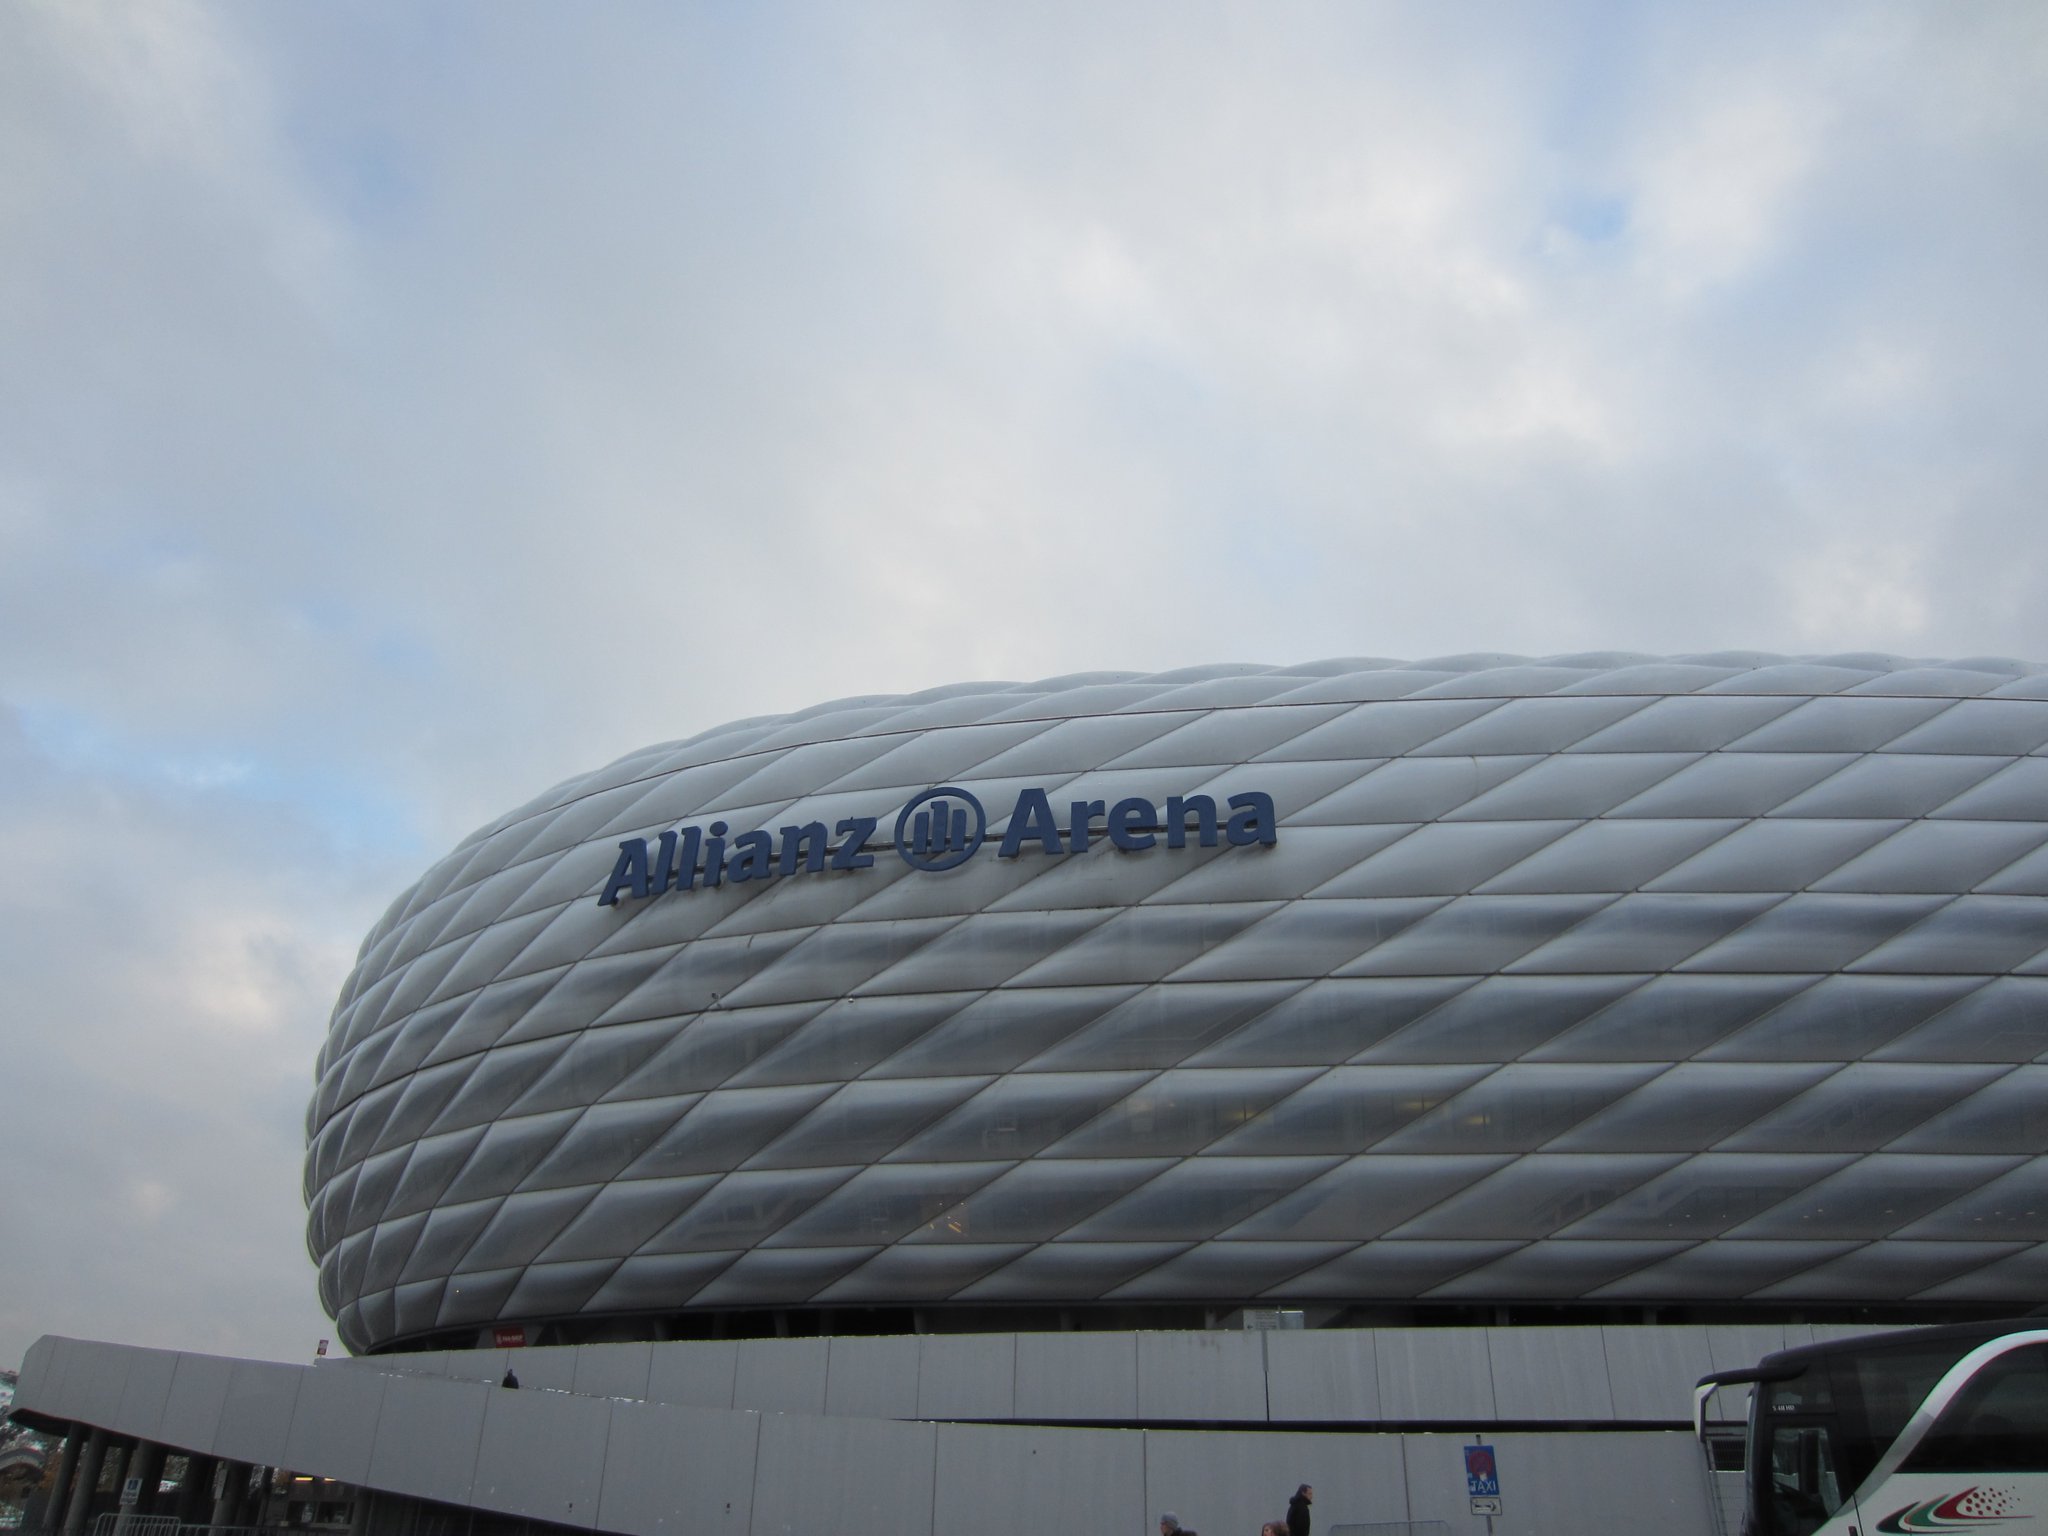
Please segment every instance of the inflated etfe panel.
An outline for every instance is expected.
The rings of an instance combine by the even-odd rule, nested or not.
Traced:
[[[1426,1299],[2039,1300],[2048,1272],[2048,904],[2048,669],[2008,661],[1716,655],[1355,661],[1084,676],[845,700],[653,747],[559,786],[476,833],[403,894],[369,938],[337,1005],[308,1122],[309,1239],[325,1299],[352,1348],[497,1321],[759,1306]]]

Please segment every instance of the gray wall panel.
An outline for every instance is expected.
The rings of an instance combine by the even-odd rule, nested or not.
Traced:
[[[649,1400],[691,1406],[722,1408],[733,1406],[738,1352],[738,1341],[714,1341],[661,1343],[652,1351],[648,1392]]]
[[[1313,1529],[1326,1532],[1334,1525],[1408,1519],[1399,1436],[1148,1431],[1146,1437],[1147,1527],[1154,1531],[1159,1514],[1170,1510],[1197,1531],[1218,1536],[1255,1533],[1265,1521],[1285,1518],[1291,1494],[1304,1481],[1314,1486]]]
[[[1781,1325],[1711,1325],[1705,1330],[1711,1361],[1710,1370],[1732,1369],[1755,1364],[1765,1355],[1787,1347],[1786,1329]],[[1811,1342],[1810,1337],[1803,1334],[1792,1343]]]
[[[927,1335],[919,1340],[917,1413],[920,1417],[970,1419],[1008,1418],[1014,1413],[1016,1340],[1011,1334],[986,1335]]]
[[[665,1404],[617,1402],[613,1405],[597,1525],[604,1530],[688,1532],[690,1536],[747,1536],[753,1512],[753,1493],[761,1416],[750,1412],[694,1408]]]
[[[1496,1327],[1486,1331],[1496,1414],[1502,1420],[1558,1419],[1591,1421],[1612,1419],[1615,1414],[1601,1329],[1582,1327]]]
[[[387,1391],[374,1438],[369,1481],[378,1489],[459,1505],[467,1504],[473,1483],[486,1407],[499,1387],[431,1378],[408,1380]]]
[[[824,1409],[829,1340],[821,1337],[796,1339],[752,1339],[740,1341],[734,1385],[733,1406],[767,1412],[818,1414]]]
[[[1704,1329],[1612,1326],[1603,1329],[1609,1385],[1617,1419],[1689,1421],[1692,1411],[1692,1384],[1715,1367]]]
[[[844,1336],[830,1340],[825,1409],[827,1415],[909,1419],[917,1416],[920,1339],[914,1335],[894,1336]]]
[[[1492,1536],[1551,1536],[1564,1531],[1656,1532],[1660,1536],[1718,1536],[1709,1514],[1703,1462],[1689,1433],[1643,1433],[1605,1435],[1525,1434],[1494,1436],[1503,1513],[1491,1521]],[[1467,1437],[1423,1435],[1405,1437],[1404,1455],[1412,1520],[1446,1520],[1454,1533],[1481,1536],[1489,1522],[1471,1515],[1463,1459]]]
[[[646,1399],[654,1345],[642,1342],[588,1345],[574,1350],[572,1390],[581,1395],[637,1399]]]
[[[1145,1332],[1137,1334],[1139,1417],[1148,1419],[1263,1420],[1267,1415],[1264,1334],[1257,1332]]]
[[[1098,1431],[941,1424],[937,1430],[933,1529],[938,1532],[964,1532],[994,1527],[1017,1532],[1123,1532],[1141,1536],[1148,1530],[1144,1493],[1144,1436],[1138,1431]]]
[[[85,1341],[72,1341],[62,1389],[69,1416],[107,1427],[120,1424],[120,1409],[128,1374],[140,1350],[126,1350]]]
[[[1137,1416],[1137,1339],[1135,1334],[1019,1334],[1016,1351],[1016,1414],[1021,1418],[1061,1418],[1129,1421]]]
[[[56,1346],[53,1340],[44,1336],[31,1345],[24,1354],[17,1371],[16,1396],[23,1402],[33,1401],[42,1390]]]
[[[468,1351],[449,1351],[445,1357],[445,1374],[452,1380],[475,1382],[497,1387],[506,1371],[513,1367],[514,1356],[525,1357],[528,1351],[491,1348]],[[536,1369],[530,1361],[523,1361],[525,1368],[517,1372],[523,1384]]]
[[[567,1525],[594,1529],[604,1477],[611,1405],[607,1400],[580,1398],[557,1392],[496,1389],[488,1395],[470,1499],[478,1507],[525,1515]]]
[[[1375,1336],[1370,1330],[1282,1330],[1266,1334],[1266,1366],[1269,1415],[1274,1421],[1335,1420],[1369,1421],[1382,1418]]]
[[[221,1454],[258,1465],[278,1465],[283,1459],[300,1383],[308,1371],[300,1366],[237,1359],[233,1364],[214,1446]]]
[[[187,1353],[180,1355],[160,1420],[160,1433],[165,1443],[184,1449],[203,1451],[211,1446],[218,1431],[233,1372],[232,1361],[219,1357]]]
[[[67,1341],[55,1336],[46,1335],[37,1339],[24,1355],[17,1382],[17,1399],[25,1403],[57,1403],[61,1397],[62,1362]]]
[[[1495,1413],[1490,1357],[1484,1329],[1448,1329],[1375,1330],[1376,1359],[1383,1417],[1393,1421],[1491,1420]]]
[[[409,1375],[447,1378],[450,1373],[452,1359],[459,1354],[467,1357],[470,1351],[423,1351],[396,1353],[372,1357],[345,1357],[342,1363]]]
[[[815,1536],[826,1531],[851,1536],[897,1536],[931,1530],[936,1438],[935,1426],[857,1419],[829,1419],[771,1414],[762,1416],[751,1536]]]
[[[161,1417],[180,1357],[171,1351],[144,1349],[133,1353],[124,1384],[119,1412],[120,1422],[134,1433],[153,1439],[159,1438]]]
[[[387,1386],[400,1390],[415,1384],[411,1380],[368,1373],[315,1368],[302,1374],[281,1464],[287,1469],[361,1483],[369,1474],[378,1421]]]

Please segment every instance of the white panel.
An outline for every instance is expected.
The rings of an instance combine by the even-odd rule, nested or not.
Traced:
[[[527,1351],[492,1348],[469,1351],[449,1351],[446,1357],[446,1375],[452,1380],[475,1382],[497,1387],[508,1369],[513,1368],[513,1356],[526,1356]],[[523,1385],[531,1368],[529,1364],[516,1372]]]
[[[179,1357],[169,1350],[129,1349],[129,1367],[124,1384],[118,1418],[125,1431],[152,1440],[160,1438],[160,1423]]]
[[[1560,1531],[1656,1532],[1658,1536],[1715,1536],[1701,1456],[1689,1432],[1599,1434],[1506,1434],[1486,1437],[1495,1450],[1502,1514],[1490,1521],[1471,1516],[1463,1452],[1473,1437],[1414,1435],[1403,1437],[1411,1520],[1444,1520],[1454,1533],[1481,1533],[1491,1526],[1492,1536],[1551,1536]]]
[[[455,1354],[466,1356],[473,1352],[426,1351],[399,1353],[363,1358],[345,1358],[340,1362],[349,1366],[414,1376],[448,1377],[451,1369],[451,1356]]]
[[[233,1361],[219,1357],[188,1353],[180,1354],[160,1421],[160,1434],[164,1443],[180,1449],[205,1452],[213,1446],[232,1377]]]
[[[1692,1389],[1699,1378],[1713,1369],[1706,1329],[1697,1327],[1609,1326],[1604,1329],[1608,1378],[1616,1417],[1623,1420],[1658,1420],[1684,1422],[1690,1419],[1693,1404]]]
[[[1263,1420],[1267,1415],[1263,1334],[1256,1332],[1148,1332],[1137,1334],[1139,1416],[1144,1419]]]
[[[301,1378],[308,1373],[305,1367],[238,1359],[233,1365],[214,1446],[216,1453],[257,1465],[281,1464]]]
[[[647,1403],[614,1402],[597,1525],[611,1531],[687,1531],[692,1536],[746,1536],[751,1518],[760,1414]]]
[[[1788,1347],[1784,1328],[1777,1325],[1729,1325],[1709,1327],[1706,1331],[1710,1358],[1709,1371],[1719,1371],[1756,1365],[1766,1355]],[[1793,1343],[1811,1342],[1802,1336]]]
[[[1608,1383],[1601,1328],[1593,1327],[1533,1327],[1489,1328],[1488,1345],[1497,1418],[1508,1421],[1583,1421],[1612,1419],[1615,1410]]]
[[[1143,1536],[1148,1529],[1144,1495],[1144,1436],[1138,1431],[1056,1429],[942,1424],[938,1426],[933,1528],[937,1532],[967,1532],[991,1526],[1014,1532],[1115,1532]]]
[[[831,1415],[879,1418],[912,1418],[917,1416],[919,1339],[913,1335],[836,1337],[830,1341],[825,1412]]]
[[[823,1412],[829,1341],[823,1337],[798,1339],[753,1339],[740,1341],[732,1406],[770,1412],[819,1414]]]
[[[1375,1336],[1382,1415],[1392,1421],[1491,1420],[1494,1416],[1494,1398],[1485,1330],[1464,1328],[1378,1329]]]
[[[493,1385],[502,1380],[503,1370],[508,1367],[515,1372],[523,1389],[543,1388],[567,1392],[573,1389],[577,1371],[577,1358],[583,1351],[572,1347],[548,1347],[544,1348],[517,1348],[503,1351],[505,1366],[488,1379]]]
[[[587,1528],[595,1528],[605,1463],[611,1403],[553,1392],[498,1389],[488,1396],[470,1499],[472,1506]]]
[[[59,1341],[49,1336],[43,1336],[30,1346],[23,1358],[18,1374],[14,1400],[22,1406],[41,1409],[41,1395],[45,1389],[51,1365],[58,1351]]]
[[[410,1384],[407,1380],[363,1372],[303,1368],[281,1465],[289,1470],[361,1484],[368,1476],[382,1400],[388,1386],[401,1390]]]
[[[1016,1346],[1016,1416],[1023,1419],[1059,1418],[1129,1421],[1137,1414],[1137,1335],[1126,1333],[1076,1334],[1018,1334]]]
[[[936,1427],[865,1419],[835,1419],[773,1414],[762,1416],[751,1536],[913,1536],[933,1529],[932,1496]]]
[[[649,1400],[682,1405],[723,1408],[733,1406],[738,1347],[737,1340],[661,1343],[652,1352],[648,1393]]]
[[[95,1426],[117,1428],[120,1409],[134,1350],[88,1341],[69,1341],[63,1389],[67,1417],[77,1418]]]
[[[1408,1519],[1399,1436],[1151,1431],[1146,1433],[1146,1525],[1132,1529],[1155,1532],[1160,1514],[1174,1512],[1185,1525],[1211,1536],[1248,1536],[1269,1520],[1284,1520],[1295,1489],[1304,1482],[1313,1486],[1312,1530],[1328,1533],[1334,1526],[1399,1521]]]
[[[647,1398],[653,1345],[645,1342],[586,1345],[575,1350],[573,1390],[580,1395],[641,1400]]]
[[[1266,1368],[1269,1417],[1276,1422],[1325,1420],[1368,1421],[1382,1418],[1377,1374],[1375,1334],[1368,1330],[1304,1330],[1277,1330],[1266,1334]]]
[[[1015,1403],[1015,1339],[1012,1334],[923,1336],[919,1345],[917,1415],[924,1418],[996,1419],[1012,1417]]]
[[[377,1489],[453,1504],[467,1504],[470,1495],[486,1406],[499,1388],[473,1383],[428,1378],[389,1381],[375,1434],[368,1482]]]

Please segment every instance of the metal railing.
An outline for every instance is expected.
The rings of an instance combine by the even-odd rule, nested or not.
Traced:
[[[1422,1520],[1339,1524],[1329,1527],[1329,1536],[1450,1536],[1450,1524],[1442,1520]]]
[[[117,1530],[121,1536],[278,1536],[280,1527],[210,1525],[204,1522],[183,1522],[170,1515],[129,1515],[125,1526],[120,1524],[124,1514],[120,1511],[108,1511],[95,1516],[90,1529],[90,1536],[114,1536]],[[53,1534],[60,1527],[49,1527]]]

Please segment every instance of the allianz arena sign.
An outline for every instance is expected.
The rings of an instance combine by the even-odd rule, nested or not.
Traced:
[[[830,831],[822,820],[730,836],[729,823],[720,820],[663,831],[653,842],[643,836],[621,840],[613,870],[597,899],[601,907],[662,894],[809,873],[853,871],[874,866],[875,856],[866,850],[880,818],[856,816],[839,819]],[[1015,859],[1028,851],[1057,856],[1088,851],[1099,827],[1109,844],[1125,853],[1186,847],[1191,833],[1200,847],[1274,846],[1277,840],[1276,807],[1271,795],[1253,790],[1228,796],[1222,809],[1209,794],[1169,795],[1162,806],[1145,797],[1069,801],[1062,819],[1044,788],[1030,786],[1017,793],[996,856]],[[913,869],[931,874],[956,868],[975,855],[988,835],[988,815],[980,799],[964,788],[948,785],[925,790],[905,803],[894,821],[893,850]]]

